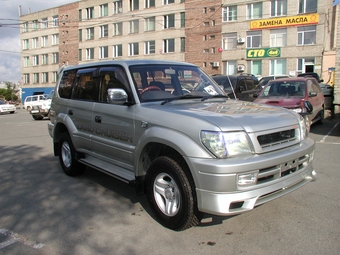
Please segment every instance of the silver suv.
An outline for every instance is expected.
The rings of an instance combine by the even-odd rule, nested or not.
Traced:
[[[137,194],[145,194],[157,220],[165,227],[175,230],[183,230],[199,223],[205,213],[217,215],[231,215],[246,212],[259,205],[291,192],[315,179],[315,172],[313,168],[314,141],[307,137],[308,133],[304,120],[299,114],[285,109],[242,101],[230,100],[213,80],[198,67],[189,63],[151,60],[118,60],[67,67],[62,71],[52,99],[48,129],[54,143],[54,154],[59,157],[60,164],[67,175],[74,176],[82,174],[87,166],[104,172],[136,187]]]

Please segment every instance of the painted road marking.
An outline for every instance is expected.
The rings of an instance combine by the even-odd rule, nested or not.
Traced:
[[[338,126],[339,122],[337,122],[331,130],[324,136],[322,140],[319,141],[319,143],[325,143],[325,141],[336,127]],[[338,143],[331,143],[334,144],[340,144]]]
[[[1,249],[14,243],[19,242],[27,246],[29,246],[35,249],[40,249],[44,247],[44,244],[35,242],[36,241],[27,241],[27,238],[25,238],[21,236],[6,229],[0,229],[0,234],[5,235],[3,236],[9,237],[9,240],[8,240],[4,242],[0,243],[0,249]]]

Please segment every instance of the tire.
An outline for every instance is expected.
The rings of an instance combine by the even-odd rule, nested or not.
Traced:
[[[76,152],[73,145],[69,135],[67,133],[63,133],[59,141],[59,161],[63,170],[66,175],[71,176],[77,176],[82,174],[85,170],[86,166],[78,162],[76,158]]]
[[[43,118],[43,116],[33,115],[32,114],[32,118],[35,120],[42,120]]]
[[[316,123],[319,125],[322,125],[324,122],[324,109],[322,109],[319,113],[319,119]]]
[[[197,208],[197,203],[194,185],[190,177],[187,176],[184,169],[178,162],[182,160],[176,160],[167,156],[162,156],[155,159],[151,164],[147,172],[146,181],[146,194],[150,207],[159,223],[168,228],[179,231],[189,228],[198,224],[203,217],[203,213],[199,212]]]
[[[14,114],[15,112],[16,111],[11,111],[10,114]]]
[[[28,111],[32,110],[31,109],[31,107],[29,106],[25,109]]]

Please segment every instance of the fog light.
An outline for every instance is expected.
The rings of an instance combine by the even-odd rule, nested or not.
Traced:
[[[238,175],[238,185],[241,186],[251,185],[256,184],[257,180],[258,172],[253,172],[255,173],[250,173],[242,174]]]

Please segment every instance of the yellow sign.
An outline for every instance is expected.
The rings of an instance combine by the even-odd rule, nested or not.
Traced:
[[[253,30],[265,29],[282,27],[293,26],[305,25],[318,24],[319,18],[319,14],[315,13],[311,14],[294,16],[278,18],[269,19],[252,21],[250,23],[250,29]]]

